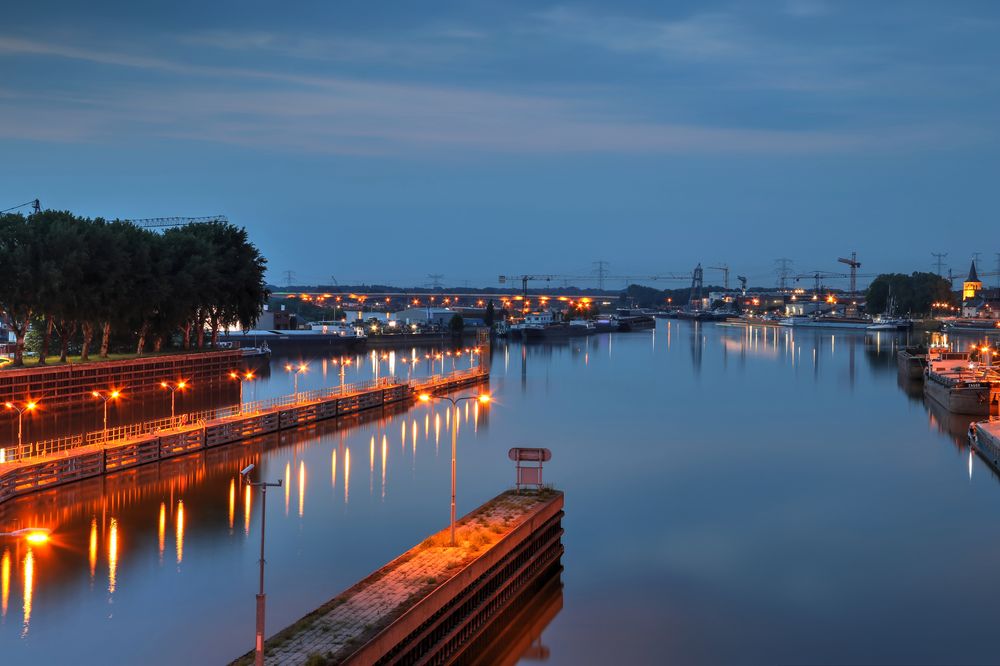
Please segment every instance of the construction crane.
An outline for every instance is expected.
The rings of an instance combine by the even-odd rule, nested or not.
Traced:
[[[729,287],[729,266],[724,264],[720,266],[708,266],[705,268],[722,271],[723,275],[723,283],[724,289],[728,291]]]
[[[211,223],[215,222],[226,223],[230,222],[226,215],[214,215],[213,216],[191,217],[163,217],[151,218],[129,219],[123,220],[142,228],[148,228],[146,229],[177,227],[198,223]]]
[[[594,276],[565,275],[549,274],[533,274],[531,275],[526,274],[522,275],[499,275],[499,284],[505,284],[508,279],[521,282],[522,286],[522,296],[527,297],[528,282],[541,281],[549,282],[553,280],[566,279],[594,279]]]
[[[856,293],[857,269],[861,267],[861,262],[856,261],[856,252],[852,252],[850,259],[844,258],[838,258],[837,261],[850,266],[850,293],[853,297]]]
[[[820,271],[814,271],[812,272],[799,274],[794,276],[796,282],[803,278],[812,278],[814,281],[814,286],[815,294],[818,295],[821,290],[822,286],[821,282],[823,278],[838,277],[848,277],[848,275],[844,273],[840,273]]]
[[[5,213],[26,207],[31,207],[33,213],[39,213],[41,209],[40,206],[40,200],[36,198],[32,200],[6,209],[0,210],[0,214]]]

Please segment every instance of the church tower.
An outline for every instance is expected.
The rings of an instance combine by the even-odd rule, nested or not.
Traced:
[[[973,261],[971,266],[969,275],[963,284],[963,300],[969,301],[976,298],[977,294],[982,288],[982,282],[979,280],[976,269],[975,262]]]

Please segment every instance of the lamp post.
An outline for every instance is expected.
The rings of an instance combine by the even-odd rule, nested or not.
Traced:
[[[298,389],[297,387],[299,374],[305,373],[308,369],[308,364],[300,363],[296,365],[288,364],[285,365],[285,370],[289,372],[293,372],[294,382],[294,401],[298,403]]]
[[[239,381],[240,394],[239,397],[239,414],[242,415],[243,411],[244,386],[244,382],[252,381],[255,377],[254,373],[251,371],[247,371],[241,375],[234,371],[230,371],[229,376],[231,379]]]
[[[22,445],[22,424],[23,414],[26,412],[31,412],[35,410],[37,406],[37,403],[33,401],[29,401],[22,406],[19,406],[12,402],[6,402],[4,407],[17,411],[18,415],[18,446],[19,452]]]
[[[255,466],[251,464],[240,472],[247,486],[261,488],[261,532],[259,570],[259,590],[256,596],[256,624],[255,647],[255,666],[264,666],[265,601],[264,584],[264,569],[265,561],[264,556],[266,509],[266,492],[268,487],[282,487],[282,478],[275,483],[269,483],[264,481],[252,482],[249,476]]]
[[[171,391],[171,419],[172,425],[175,418],[175,396],[177,391],[179,390],[183,391],[188,385],[186,381],[182,380],[176,383],[162,382],[161,381],[160,386]]]
[[[103,426],[102,441],[106,443],[107,441],[107,433],[108,427],[107,423],[108,417],[108,405],[109,401],[118,399],[121,393],[117,390],[113,390],[107,393],[103,393],[95,390],[96,391],[92,391],[92,396],[101,399],[103,402]]]
[[[451,467],[451,493],[450,516],[450,545],[455,547],[456,493],[456,463],[457,441],[457,432],[459,415],[458,410],[458,403],[467,400],[477,400],[483,404],[490,403],[491,395],[485,393],[473,396],[462,396],[455,398],[448,396],[438,396],[424,393],[419,395],[420,401],[427,402],[434,400],[446,400],[450,402],[453,408],[451,425],[452,429],[451,442],[452,446]]]

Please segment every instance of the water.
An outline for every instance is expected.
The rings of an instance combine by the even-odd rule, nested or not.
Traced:
[[[969,422],[926,405],[918,388],[899,384],[895,368],[896,335],[768,328],[742,329],[662,320],[654,331],[598,336],[550,345],[501,344],[493,351],[490,408],[463,407],[459,421],[458,510],[466,513],[510,485],[514,471],[505,454],[510,446],[547,446],[554,451],[545,478],[566,491],[564,588],[541,599],[523,641],[530,655],[549,655],[550,663],[996,662],[990,634],[1000,603],[989,576],[1000,535],[994,509],[1000,498],[997,476],[967,449],[963,433]],[[267,494],[267,580],[269,633],[285,626],[448,522],[451,419],[444,405],[406,407],[265,438],[30,496],[0,507],[0,525],[44,524],[55,529],[53,543],[38,547],[0,539],[0,651],[4,663],[221,663],[251,649],[259,540],[260,495],[245,496],[236,472],[251,461],[266,480],[285,479],[286,485]],[[300,390],[339,383],[339,368],[316,357],[300,380]],[[271,374],[255,385],[258,399],[291,391],[292,379],[276,356]],[[368,356],[350,367],[358,380],[375,373]]]

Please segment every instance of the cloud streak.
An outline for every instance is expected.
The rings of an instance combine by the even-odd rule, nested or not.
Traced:
[[[651,154],[820,154],[875,150],[892,150],[936,143],[946,134],[944,128],[915,125],[889,129],[766,129],[672,121],[645,116],[618,102],[612,88],[552,95],[489,91],[470,87],[373,81],[254,68],[205,65],[151,56],[0,36],[0,52],[30,57],[51,57],[158,73],[163,80],[140,86],[108,83],[56,104],[34,95],[10,98],[0,106],[0,136],[47,141],[128,141],[154,136],[238,145],[260,149],[311,153],[400,155],[453,154],[471,151],[505,154],[569,154],[592,153]],[[669,31],[669,49],[696,57],[734,57],[741,49],[738,40],[724,38],[726,21],[689,23]],[[241,40],[242,48],[267,48],[271,37]],[[648,40],[617,41],[618,48],[647,48]]]

